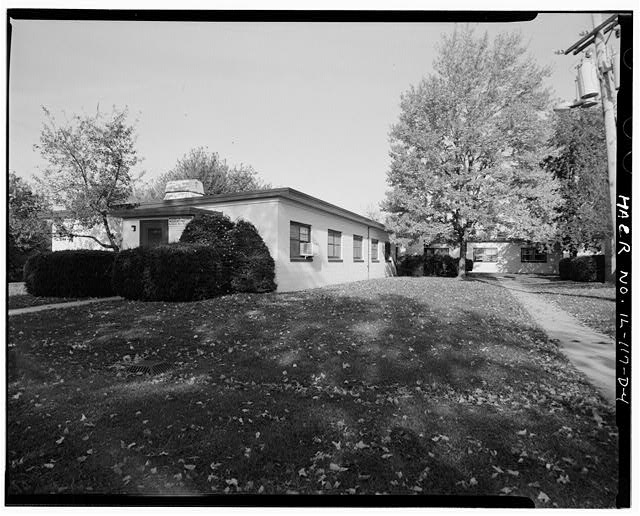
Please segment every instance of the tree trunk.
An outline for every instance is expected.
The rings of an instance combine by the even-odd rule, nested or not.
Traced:
[[[467,240],[466,235],[461,238],[460,243],[460,254],[458,270],[458,279],[466,279],[466,264],[467,244]]]
[[[103,224],[105,228],[106,233],[109,240],[112,248],[117,252],[119,251],[119,247],[112,232],[111,232],[107,217],[105,214],[102,214],[102,218]]]

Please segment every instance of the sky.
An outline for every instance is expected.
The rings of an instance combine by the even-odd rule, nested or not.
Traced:
[[[401,94],[431,72],[441,34],[452,32],[454,23],[304,23],[108,22],[13,20],[9,75],[9,169],[28,179],[40,174],[46,164],[32,145],[37,144],[44,119],[43,105],[59,119],[77,113],[93,114],[97,108],[109,112],[112,106],[128,107],[131,121],[136,120],[138,154],[144,159],[136,169],[150,179],[169,170],[189,149],[204,146],[232,164],[250,164],[263,180],[277,187],[291,187],[361,214],[384,199],[389,162],[389,130],[398,119]],[[521,31],[533,58],[541,65],[551,65],[553,72],[548,82],[558,99],[573,100],[576,56],[557,56],[554,51],[566,48],[578,39],[580,31],[591,28],[591,15],[583,13],[541,13],[534,21],[505,24],[474,24],[479,32]]]

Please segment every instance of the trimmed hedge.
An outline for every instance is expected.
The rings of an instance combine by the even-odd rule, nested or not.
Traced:
[[[584,282],[593,282],[597,281],[601,282],[605,282],[604,259],[604,255],[593,255],[589,256],[582,256],[571,259],[571,265],[570,278],[575,281]]]
[[[268,292],[276,289],[274,260],[256,228],[251,223],[244,221],[232,222],[229,218],[217,213],[197,215],[186,227],[179,243],[147,248],[138,248],[121,252],[116,260],[112,281],[114,291],[125,298],[152,301],[189,301],[209,298],[233,292]]]
[[[232,288],[233,292],[269,292],[276,289],[275,276],[275,264],[266,245],[255,226],[249,222],[240,219],[235,223],[220,213],[213,212],[209,214],[199,214],[188,223],[180,239],[180,243],[193,243],[210,245],[223,250],[231,256],[232,266],[230,271]]]
[[[113,272],[113,285],[117,294],[128,299],[151,301],[191,301],[211,298],[231,292],[231,277],[230,272],[232,259],[227,250],[204,244],[188,244],[176,243],[160,246],[123,251],[116,261]]]
[[[401,258],[398,264],[397,270],[399,276],[430,276],[453,277],[457,276],[458,272],[458,268],[459,258],[455,258],[448,255],[437,255],[426,257],[423,255],[408,255]],[[473,268],[473,260],[466,259],[465,271],[470,272]]]
[[[114,262],[112,281],[112,286],[114,293],[127,299],[134,299],[139,300],[144,298],[144,275],[145,259],[148,249],[140,247],[129,249],[119,252]]]
[[[586,255],[573,258],[565,258],[559,261],[559,271],[560,279],[565,280],[569,280],[581,282],[605,282],[605,268],[604,255]]]
[[[106,297],[113,296],[114,292],[111,285],[111,279],[114,261],[117,254],[111,251],[89,250],[67,250],[38,254],[28,259],[24,267],[24,279],[27,292],[31,295],[45,297]]]
[[[255,226],[249,222],[240,219],[229,233],[234,259],[232,269],[232,277],[231,284],[234,292],[270,292],[276,290],[275,275],[275,263],[267,247]]]
[[[405,255],[399,259],[397,266],[397,272],[399,276],[424,276],[424,259],[423,255]]]
[[[212,246],[229,245],[229,232],[235,228],[234,222],[228,217],[218,212],[212,212],[209,214],[198,214],[189,222],[183,231],[179,241],[182,243],[188,243],[207,244]]]
[[[559,275],[561,280],[571,280],[571,264],[572,258],[564,258],[559,261],[558,265]]]
[[[425,258],[424,265],[424,276],[456,277],[458,273],[458,265],[459,259],[448,255],[434,255]]]

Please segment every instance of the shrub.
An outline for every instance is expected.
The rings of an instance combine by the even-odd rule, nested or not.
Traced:
[[[401,257],[398,263],[397,268],[397,272],[399,276],[424,276],[424,260],[423,255],[406,255]]]
[[[276,290],[275,275],[275,264],[266,245],[255,226],[249,222],[240,219],[229,233],[233,260],[231,285],[234,292],[269,292]]]
[[[458,263],[459,259],[446,255],[433,255],[425,258],[424,263],[424,275],[427,276],[455,277],[458,273]]]
[[[229,233],[235,226],[234,222],[228,217],[218,212],[212,212],[205,214],[198,214],[187,224],[180,238],[180,243],[189,243],[206,244],[216,246],[227,246],[229,243]]]
[[[204,244],[190,244],[177,243],[125,251],[114,268],[113,284],[117,294],[130,299],[138,299],[148,301],[192,301],[210,298],[229,293],[231,289],[231,257],[227,249]]]
[[[559,275],[561,280],[569,280],[571,276],[571,264],[572,258],[564,258],[559,261],[558,267]]]
[[[113,265],[116,253],[110,251],[88,250],[68,250],[38,254],[28,259],[24,268],[24,276],[27,292],[35,296],[58,297],[106,297],[114,295],[111,284]]]
[[[143,299],[144,295],[144,283],[143,279],[145,254],[145,248],[137,247],[139,248],[130,249],[119,252],[114,262],[112,278],[112,287],[114,292],[127,299]]]
[[[604,255],[592,255],[573,258],[570,265],[570,279],[575,281],[584,282],[605,281],[604,260]]]
[[[474,263],[472,259],[465,258],[465,268],[466,272],[471,272],[473,269]]]

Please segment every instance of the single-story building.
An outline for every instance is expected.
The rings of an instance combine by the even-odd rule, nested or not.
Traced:
[[[513,239],[486,239],[482,240],[472,240],[467,243],[467,251],[466,258],[473,261],[473,273],[530,273],[555,275],[559,273],[558,266],[559,261],[563,258],[563,254],[559,247],[555,247],[550,251],[544,251],[534,244],[523,240]],[[460,248],[439,243],[421,244],[424,255],[445,254],[458,258],[460,254]],[[409,250],[409,254],[417,252],[413,245]]]
[[[388,232],[383,224],[291,188],[282,188],[209,196],[202,195],[202,183],[194,180],[168,182],[164,200],[116,209],[111,215],[122,219],[121,236],[123,249],[169,243],[178,241],[186,225],[197,213],[220,212],[234,220],[241,218],[254,224],[268,247],[275,262],[278,291],[291,291],[328,285],[395,275],[394,255]]]

